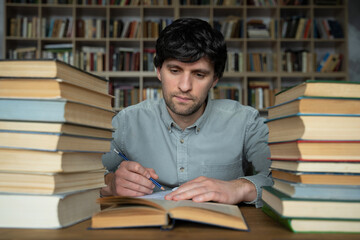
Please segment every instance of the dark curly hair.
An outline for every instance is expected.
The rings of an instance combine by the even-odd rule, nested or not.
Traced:
[[[175,59],[184,62],[194,62],[203,57],[207,57],[214,65],[215,75],[220,79],[223,74],[227,57],[227,48],[222,33],[212,27],[209,23],[200,19],[190,18],[180,18],[169,25],[161,32],[156,44],[156,54],[154,60],[155,67],[161,67],[164,61],[168,59]]]

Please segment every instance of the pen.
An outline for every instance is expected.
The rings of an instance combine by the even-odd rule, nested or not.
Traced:
[[[150,179],[156,186],[162,190],[165,190],[165,188],[155,180],[151,177],[150,178]],[[127,157],[118,151],[114,148],[114,152],[116,153],[125,160],[128,161],[130,161]]]

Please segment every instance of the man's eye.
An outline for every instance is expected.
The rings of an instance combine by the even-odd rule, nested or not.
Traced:
[[[204,78],[205,76],[205,74],[198,73],[197,72],[196,77],[200,78]]]
[[[177,69],[170,69],[170,72],[173,73],[178,73],[180,71]]]

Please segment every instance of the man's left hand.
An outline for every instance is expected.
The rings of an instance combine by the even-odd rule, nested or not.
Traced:
[[[257,195],[256,189],[253,183],[245,179],[238,179],[230,181],[224,181],[205,177],[201,176],[186,183],[182,185],[176,190],[165,196],[165,200],[172,200],[176,201],[181,200],[189,200],[191,199],[195,202],[204,202],[211,201],[228,204],[235,204],[239,203],[243,201],[254,201]]]

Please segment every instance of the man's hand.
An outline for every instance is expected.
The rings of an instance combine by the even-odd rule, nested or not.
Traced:
[[[131,197],[147,195],[152,193],[155,186],[149,178],[158,179],[158,175],[155,173],[154,169],[149,168],[145,168],[137,162],[129,161],[122,161],[115,173],[110,173],[105,176],[105,183],[107,186],[102,189],[101,192],[103,196],[113,195],[118,196],[131,196]]]
[[[243,201],[253,201],[257,195],[255,186],[249,181],[245,179],[240,179],[229,181],[223,181],[215,179],[208,178],[202,176],[188,182],[182,185],[175,191],[165,196],[165,200],[187,200],[191,199],[195,202],[201,202],[212,201],[222,203],[231,204],[235,204],[239,203]]]

